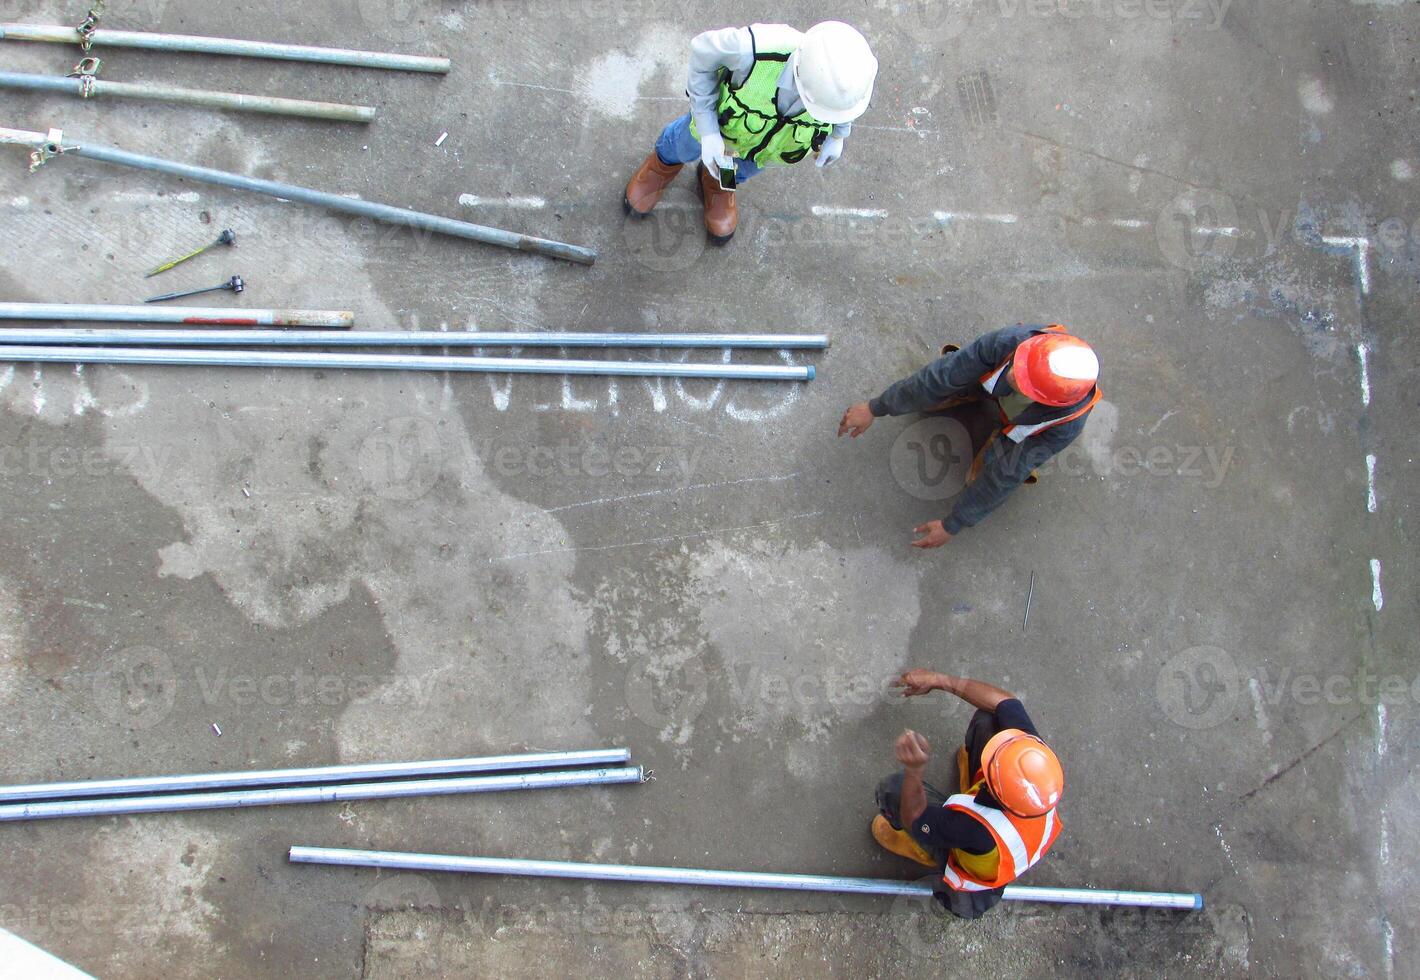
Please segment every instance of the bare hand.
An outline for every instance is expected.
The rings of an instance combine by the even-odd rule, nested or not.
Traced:
[[[930,759],[930,745],[924,737],[912,730],[907,730],[898,739],[895,746],[896,760],[907,769],[921,769],[925,767]]]
[[[866,432],[875,420],[867,402],[861,402],[850,407],[845,413],[840,423],[838,437],[849,434],[852,438],[856,438]]]
[[[921,549],[933,549],[941,547],[949,542],[953,536],[946,531],[943,521],[939,520],[920,525],[913,530],[915,534],[925,535],[913,542],[913,547]]]
[[[934,672],[924,669],[914,669],[901,675],[894,686],[901,688],[903,697],[911,697],[923,695],[937,689],[938,675]]]

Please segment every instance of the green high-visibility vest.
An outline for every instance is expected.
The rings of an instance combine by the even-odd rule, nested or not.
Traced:
[[[718,111],[720,129],[729,149],[738,158],[752,161],[761,167],[786,166],[799,162],[811,151],[818,149],[833,131],[833,125],[821,122],[804,110],[793,116],[781,116],[775,103],[779,83],[790,56],[798,47],[798,32],[780,25],[757,24],[750,27],[755,46],[753,66],[741,85],[732,87],[729,69],[722,69]],[[697,126],[692,119],[691,132],[698,140]]]

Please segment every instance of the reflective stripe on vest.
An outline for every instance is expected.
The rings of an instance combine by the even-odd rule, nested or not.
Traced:
[[[1039,861],[1049,849],[1060,832],[1061,827],[1054,809],[1037,818],[1021,818],[998,809],[977,804],[972,795],[958,794],[948,799],[943,807],[967,814],[986,827],[995,841],[1000,854],[997,878],[991,881],[976,878],[961,868],[949,857],[943,871],[944,881],[957,891],[983,891],[997,889],[1013,881]],[[1036,842],[1033,854],[1028,839]]]
[[[802,43],[803,34],[787,25],[756,24],[749,27],[754,46],[754,61],[744,81],[737,87],[732,87],[730,74],[723,71],[717,105],[721,134],[739,158],[749,160],[762,167],[787,166],[798,162],[820,146],[832,132],[834,126],[818,121],[804,109],[792,116],[781,116],[776,101],[780,80],[791,56]],[[698,125],[692,120],[691,133],[698,139]]]

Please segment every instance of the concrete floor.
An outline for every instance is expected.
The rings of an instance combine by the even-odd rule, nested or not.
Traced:
[[[1420,268],[1414,4],[1160,1],[783,3],[771,16],[803,26],[837,14],[865,30],[884,66],[874,102],[835,168],[765,174],[742,191],[743,230],[727,250],[706,249],[686,178],[651,223],[623,222],[620,189],[663,123],[682,110],[687,37],[764,13],[735,4],[583,0],[283,4],[140,1],[110,15],[111,26],[450,54],[448,78],[106,50],[104,77],[378,104],[370,129],[6,92],[0,122],[394,203],[596,247],[590,270],[70,159],[27,176],[17,150],[0,166],[0,298],[131,303],[150,293],[143,269],[229,226],[241,245],[158,280],[165,289],[246,276],[242,305],[353,308],[364,328],[829,331],[814,383],[755,386],[486,377],[0,367],[0,727],[7,782],[626,745],[658,778],[640,787],[10,825],[0,832],[0,924],[103,978],[470,975],[909,976],[928,968],[1026,976],[1412,976],[1420,967],[1415,917],[1417,665],[1413,507],[1417,358],[1410,340]],[[1020,694],[1070,771],[1062,842],[1026,883],[1204,891],[1209,909],[1193,916],[1008,906],[969,926],[913,902],[299,868],[283,858],[291,843],[897,877],[914,873],[867,837],[873,789],[904,726],[926,732],[945,763],[969,713],[962,704],[891,700],[883,681],[918,664],[997,681]],[[840,411],[926,361],[938,345],[1019,320],[1070,323],[1102,352],[1105,399],[1072,456],[941,553],[909,549],[912,526],[943,514],[941,473],[916,470],[920,453],[954,437],[937,422],[886,420],[854,445],[834,439]],[[60,73],[76,59],[70,49],[4,43],[11,70]],[[83,6],[24,0],[1,8],[9,19],[75,23]],[[1036,582],[1028,632],[1021,627],[1030,574]]]

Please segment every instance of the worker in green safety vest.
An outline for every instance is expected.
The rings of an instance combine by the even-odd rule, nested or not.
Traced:
[[[792,165],[813,154],[820,168],[840,158],[852,124],[868,107],[879,65],[863,35],[847,24],[830,20],[803,32],[779,23],[708,31],[692,39],[688,91],[692,110],[663,129],[654,149],[630,179],[623,206],[634,219],[647,216],[685,164],[696,160],[706,228],[711,241],[720,246],[732,239],[739,219],[734,188],[765,168]]]

